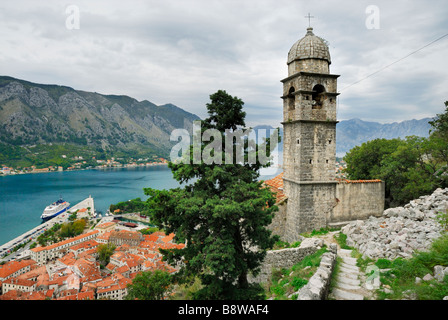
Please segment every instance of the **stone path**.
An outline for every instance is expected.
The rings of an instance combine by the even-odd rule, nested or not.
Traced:
[[[339,270],[336,276],[336,283],[330,293],[329,298],[337,300],[360,300],[369,299],[373,296],[373,292],[367,289],[361,284],[365,283],[366,277],[356,264],[357,264],[357,260],[351,257],[352,250],[341,249],[338,244],[338,256],[342,260],[339,264]],[[323,236],[322,239],[327,246],[331,243],[337,243],[333,236],[340,231],[331,232]]]
[[[359,267],[356,266],[356,259],[351,257],[352,250],[338,249],[338,256],[343,260],[339,264],[339,271],[337,275],[335,287],[333,288],[332,293],[333,297],[337,300],[364,300],[364,296],[362,293],[363,290],[361,286]]]

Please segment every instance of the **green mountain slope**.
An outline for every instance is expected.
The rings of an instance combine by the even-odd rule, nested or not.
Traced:
[[[38,84],[5,76],[0,76],[0,143],[4,151],[7,146],[24,147],[34,145],[74,145],[101,152],[122,152],[131,153],[136,150],[140,154],[144,153],[162,156],[167,156],[172,145],[168,139],[173,129],[184,128],[191,131],[193,121],[200,118],[195,115],[187,112],[171,104],[158,106],[146,100],[140,101],[128,96],[104,95],[97,93],[76,90],[66,86]]]

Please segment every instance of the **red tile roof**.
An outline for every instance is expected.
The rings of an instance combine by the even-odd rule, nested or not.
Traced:
[[[378,183],[383,181],[378,179],[370,180],[356,180],[340,179],[335,179],[340,183]]]
[[[270,187],[271,191],[275,193],[276,197],[276,203],[279,203],[287,199],[287,197],[284,192],[283,189],[284,186],[283,181],[283,172],[277,176],[272,179],[266,181],[263,183],[269,187]]]
[[[0,278],[6,278],[10,276],[16,272],[22,269],[32,265],[36,263],[34,260],[28,259],[27,260],[17,261],[12,261],[8,262],[0,267]]]

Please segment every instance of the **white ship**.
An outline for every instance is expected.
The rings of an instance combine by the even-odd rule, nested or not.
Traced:
[[[46,220],[48,220],[64,212],[69,208],[70,204],[62,199],[61,197],[60,199],[50,205],[46,207],[41,216],[41,219]]]

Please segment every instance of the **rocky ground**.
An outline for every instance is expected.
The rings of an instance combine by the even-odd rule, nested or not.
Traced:
[[[445,212],[448,208],[448,188],[444,189],[439,188],[428,196],[423,196],[418,199],[414,200],[402,207],[391,208],[384,211],[382,217],[371,217],[367,220],[363,221],[354,221],[342,228],[341,232],[347,235],[347,245],[355,248],[365,256],[374,259],[382,258],[393,259],[400,257],[407,258],[411,258],[413,251],[424,251],[429,249],[433,240],[441,235],[442,227],[435,218],[438,213]]]

